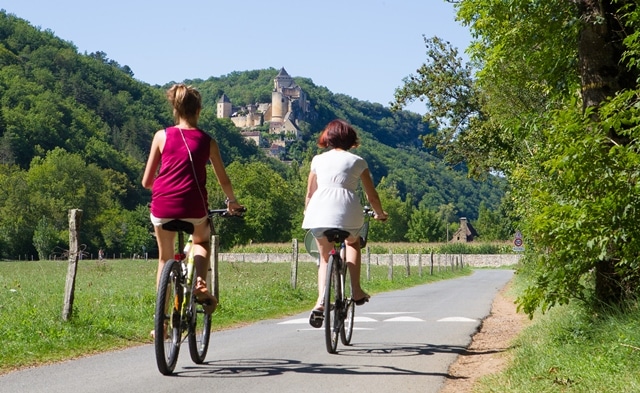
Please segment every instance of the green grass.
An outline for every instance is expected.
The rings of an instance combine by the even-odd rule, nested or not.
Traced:
[[[0,262],[0,335],[2,342],[0,349],[0,373],[23,367],[62,360],[98,352],[151,343],[149,333],[152,328],[155,299],[155,278],[157,262],[140,260],[110,260],[103,264],[92,261],[80,261],[77,272],[72,320],[66,322],[62,320],[65,283],[68,266],[68,261]],[[220,305],[214,316],[214,329],[222,329],[259,320],[295,314],[313,307],[317,295],[316,282],[316,267],[314,263],[299,264],[296,290],[291,285],[290,263],[230,263],[222,262],[219,269],[220,281]],[[409,278],[403,266],[395,266],[392,281],[388,280],[388,266],[372,266],[370,280],[366,280],[366,269],[363,265],[362,279],[364,289],[371,294],[388,291],[467,274],[472,270],[444,271],[429,277],[427,268],[419,277],[417,267],[412,268]]]
[[[475,387],[474,392],[507,392],[511,393],[528,392],[568,392],[575,393],[640,392],[640,308],[636,303],[623,310],[612,310],[602,313],[588,312],[578,304],[570,304],[556,307],[544,315],[536,315],[532,324],[523,331],[515,342],[511,351],[512,361],[506,370],[501,373],[484,378]]]

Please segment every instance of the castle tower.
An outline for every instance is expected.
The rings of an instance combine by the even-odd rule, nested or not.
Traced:
[[[232,111],[232,105],[228,97],[223,92],[223,94],[218,101],[217,106],[217,118],[230,118]]]
[[[274,88],[272,92],[272,106],[271,121],[274,123],[279,123],[283,122],[290,106],[288,97],[284,93],[285,89],[295,86],[295,82],[293,80],[283,67],[274,79]]]

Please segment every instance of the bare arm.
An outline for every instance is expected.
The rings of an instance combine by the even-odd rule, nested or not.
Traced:
[[[315,192],[317,189],[317,178],[315,172],[310,172],[308,178],[307,191],[305,201],[305,210],[312,196]]]
[[[213,139],[211,139],[210,146],[210,160],[215,174],[222,189],[228,200],[228,208],[232,211],[243,207],[237,202],[230,179],[227,174],[222,160],[217,142]]]
[[[385,221],[389,215],[383,210],[379,196],[376,190],[369,170],[365,169],[360,176],[365,193],[368,200],[375,214],[375,219]]]
[[[143,187],[147,189],[151,189],[153,185],[160,163],[162,151],[166,140],[166,136],[164,130],[160,130],[155,133],[146,166],[144,172],[142,182]]]

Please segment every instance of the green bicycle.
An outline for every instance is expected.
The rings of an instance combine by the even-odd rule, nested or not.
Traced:
[[[195,271],[193,249],[190,245],[193,231],[193,224],[179,220],[173,220],[162,225],[163,229],[178,232],[177,251],[174,258],[166,262],[162,271],[157,292],[154,324],[155,332],[164,332],[160,334],[155,334],[154,342],[157,366],[160,372],[165,375],[172,374],[176,365],[181,344],[187,337],[192,361],[197,364],[203,363],[208,350],[210,337],[212,318],[211,313],[205,313],[205,307],[213,305],[198,302],[193,294],[195,287]],[[230,214],[227,209],[213,209],[208,212],[211,234],[215,234],[213,223],[213,216],[228,217],[240,217],[245,210],[236,214]],[[210,293],[212,293],[211,265],[208,270],[206,282]],[[185,234],[189,234],[188,240],[185,249]]]

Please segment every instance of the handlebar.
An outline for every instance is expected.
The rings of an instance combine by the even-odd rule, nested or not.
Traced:
[[[363,214],[366,216],[373,217],[375,216],[375,212],[373,210],[370,206],[364,206],[363,210]]]
[[[231,212],[227,209],[209,209],[208,213],[209,217],[213,217],[215,215],[226,218],[235,217],[243,217],[244,213],[247,211],[246,207],[242,207],[241,209],[236,210],[233,212]]]

